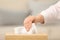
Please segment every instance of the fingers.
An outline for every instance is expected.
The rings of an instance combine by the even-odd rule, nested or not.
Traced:
[[[32,25],[33,18],[34,17],[31,16],[27,17],[24,21],[24,27],[25,27],[27,31],[29,31]]]
[[[32,23],[28,23],[23,25],[25,26],[25,27],[27,31],[29,31],[31,27]]]
[[[32,23],[32,21],[28,18],[26,18],[24,22],[24,26],[28,32],[30,30]]]

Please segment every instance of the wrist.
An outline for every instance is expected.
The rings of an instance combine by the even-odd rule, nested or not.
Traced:
[[[37,15],[35,19],[36,21],[37,22],[41,22],[39,23],[44,24],[44,17],[41,15]]]

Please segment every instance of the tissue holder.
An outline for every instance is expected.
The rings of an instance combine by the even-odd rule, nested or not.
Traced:
[[[30,35],[24,34],[6,34],[5,36],[5,40],[48,40],[48,35],[46,34],[28,34]]]

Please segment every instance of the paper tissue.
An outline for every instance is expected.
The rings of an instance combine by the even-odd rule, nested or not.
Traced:
[[[15,34],[34,34],[38,33],[37,30],[37,29],[34,23],[33,22],[31,29],[27,32],[25,28],[26,27],[16,27],[15,30]]]

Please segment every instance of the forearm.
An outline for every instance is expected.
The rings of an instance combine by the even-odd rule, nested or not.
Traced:
[[[45,10],[40,13],[41,15],[40,16],[38,15],[40,19],[39,18],[39,22],[47,24],[45,23],[49,23],[58,18],[60,11],[60,1],[54,5],[50,6],[49,8]]]

